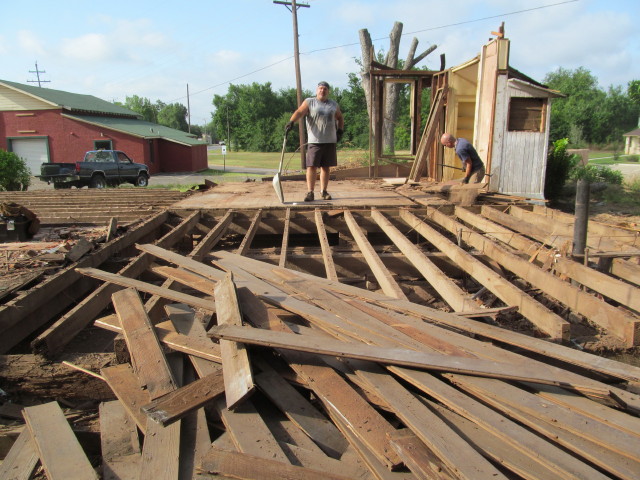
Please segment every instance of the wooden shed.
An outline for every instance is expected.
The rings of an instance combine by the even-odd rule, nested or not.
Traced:
[[[548,150],[551,100],[562,95],[532,79],[509,65],[509,53],[510,41],[501,32],[485,45],[478,56],[457,66],[437,72],[422,72],[419,81],[414,83],[415,91],[411,98],[420,99],[422,88],[431,88],[431,109],[423,131],[411,150],[415,157],[410,177],[416,181],[425,176],[436,181],[447,181],[462,177],[461,164],[452,149],[443,149],[438,140],[443,132],[448,132],[472,142],[485,164],[489,191],[543,200],[547,152]],[[417,73],[379,70],[370,72],[377,90],[373,94],[382,99],[384,83],[411,80]],[[376,143],[373,149],[375,162],[387,160],[389,156],[380,155],[380,135],[373,135]],[[420,125],[419,100],[411,114],[414,124]],[[372,123],[374,130],[381,119],[379,113]]]
[[[633,130],[622,135],[625,137],[625,155],[636,155],[640,154],[640,127]]]

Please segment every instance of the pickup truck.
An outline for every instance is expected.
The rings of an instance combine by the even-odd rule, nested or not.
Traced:
[[[42,163],[41,168],[41,174],[37,176],[40,180],[54,185],[54,189],[64,189],[74,187],[80,188],[86,185],[90,188],[104,188],[108,186],[116,186],[122,183],[131,183],[136,186],[144,187],[148,185],[149,175],[148,167],[144,164],[134,163],[124,152],[115,150],[96,150],[86,152],[83,161],[72,163]]]

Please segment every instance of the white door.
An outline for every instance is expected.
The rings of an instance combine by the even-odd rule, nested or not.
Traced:
[[[40,165],[45,162],[49,162],[47,144],[47,139],[41,138],[26,138],[22,139],[11,139],[11,150],[26,161],[27,166],[31,171],[32,175],[40,175]]]

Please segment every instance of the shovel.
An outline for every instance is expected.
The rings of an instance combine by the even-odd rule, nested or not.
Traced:
[[[281,183],[280,178],[282,170],[285,151],[286,143],[287,132],[285,132],[283,143],[282,152],[279,165],[278,172],[274,175],[273,180],[273,185],[276,193],[281,203],[284,203],[284,197]]]

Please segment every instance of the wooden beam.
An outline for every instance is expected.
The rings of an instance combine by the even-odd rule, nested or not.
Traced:
[[[31,343],[32,348],[37,352],[47,356],[52,356],[60,351],[83,329],[92,322],[101,311],[108,306],[111,300],[111,295],[121,288],[112,284],[106,284],[100,286],[61,317]],[[129,240],[122,248],[132,245],[150,233],[150,228],[157,229],[168,219],[168,213],[161,214],[144,223],[145,228],[137,229],[125,237]],[[129,277],[137,277],[147,268],[151,260],[150,255],[143,255],[137,257],[117,273]],[[162,246],[168,248],[182,238],[192,223],[188,220],[162,237],[157,243]],[[94,267],[98,265],[85,265],[82,260],[77,267],[92,266]],[[120,238],[113,241],[118,242]]]
[[[49,480],[64,480],[73,478],[92,479],[98,480],[99,478],[85,454],[57,402],[52,402],[25,408],[24,413],[25,420],[38,453],[40,460]]]
[[[152,284],[114,274],[100,270],[91,268],[78,269],[79,273],[108,282],[129,288],[134,288],[141,291],[166,298],[179,303],[184,303],[202,308],[209,311],[215,311],[215,305],[213,301],[185,294],[169,289],[156,286]]]
[[[326,277],[330,280],[338,281],[338,277],[336,271],[334,262],[332,256],[331,248],[329,245],[321,210],[317,208],[314,211],[317,230],[323,256],[324,264],[326,272]]]
[[[191,412],[203,406],[223,394],[225,390],[222,369],[220,367],[217,371],[190,383],[176,390],[156,399],[140,408],[146,414],[153,420],[161,425],[166,426],[184,417]]]
[[[243,453],[225,451],[212,447],[203,459],[200,471],[209,472],[216,475],[221,474],[226,477],[239,478],[250,480],[281,480],[285,478],[289,480],[345,480],[349,477],[333,475],[326,472],[283,463],[275,460]]]
[[[291,208],[287,207],[284,222],[284,226],[282,236],[282,241],[280,253],[279,262],[278,263],[280,267],[286,267],[287,261],[288,248],[289,238],[290,225],[291,221]]]
[[[250,247],[252,241],[260,225],[260,221],[262,214],[262,209],[258,209],[254,216],[248,229],[245,236],[236,252],[241,255],[243,255],[247,253]]]
[[[220,346],[224,376],[225,393],[227,408],[233,410],[238,404],[251,395],[254,389],[254,385],[248,353],[244,345],[238,343],[221,340]],[[218,325],[233,326],[242,326],[242,318],[239,305],[232,273],[228,273],[224,280],[218,282],[215,288],[215,296],[217,308],[217,319]]]
[[[234,217],[234,213],[233,210],[229,210],[225,215],[205,236],[189,255],[193,260],[201,261],[208,252],[216,245],[226,232],[229,225],[232,221]]]
[[[101,402],[99,409],[100,421],[100,430],[103,479],[108,480],[114,480],[124,478],[137,478],[141,467],[141,452],[137,429],[135,421],[129,415],[120,401]]]
[[[10,480],[30,480],[39,460],[39,456],[31,436],[29,428],[24,427],[0,465],[0,478]]]
[[[378,210],[372,208],[371,216],[385,233],[422,275],[427,282],[432,286],[455,311],[474,310],[476,306],[475,302],[462,290],[429,259],[423,254],[417,246],[412,243]]]
[[[399,298],[407,300],[407,298],[402,290],[373,248],[367,239],[365,234],[357,223],[353,215],[350,210],[345,210],[344,215],[345,221],[350,231],[373,273],[385,294],[392,297]]]
[[[605,329],[610,333],[623,340],[629,346],[633,346],[640,342],[640,320],[616,308],[545,271],[501,247],[494,242],[471,230],[435,209],[427,206],[427,214],[430,220],[435,222],[452,233],[460,232],[463,241],[497,262],[507,270],[512,272],[547,294]]]
[[[400,217],[437,248],[446,254],[457,264],[473,277],[482,285],[486,287],[508,305],[517,305],[520,313],[553,339],[558,340],[569,340],[569,324],[564,320],[504,279],[488,267],[468,254],[462,249],[447,239],[410,212],[403,210]]]
[[[476,358],[470,358],[429,353],[401,348],[388,348],[360,343],[345,342],[323,337],[258,330],[253,328],[228,325],[219,325],[211,328],[208,334],[212,337],[280,349],[300,351],[309,353],[365,360],[390,365],[404,366],[442,372],[455,372],[486,377],[555,385],[563,385],[556,377],[542,373],[525,365],[514,365]],[[576,389],[580,385],[566,385]]]
[[[640,297],[637,287],[621,281],[613,277],[565,257],[556,255],[541,244],[530,240],[519,234],[509,230],[479,215],[474,214],[463,208],[456,208],[456,216],[460,219],[478,229],[484,231],[485,236],[496,239],[508,245],[521,252],[526,253],[543,264],[550,264],[555,272],[562,274],[591,289],[640,313]]]
[[[152,400],[175,390],[178,386],[163,353],[158,339],[137,292],[133,289],[126,289],[115,293],[112,297],[114,308],[122,326],[123,332],[130,353],[134,371],[138,376],[142,385],[147,389]]]

